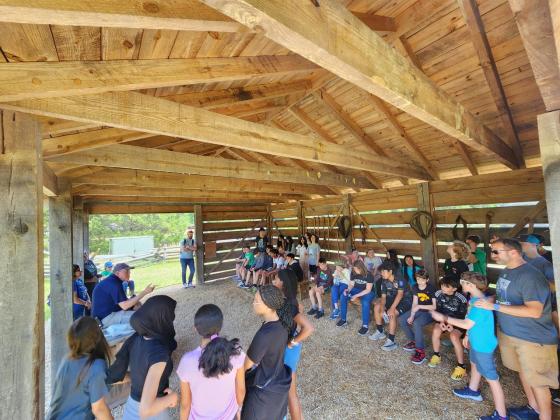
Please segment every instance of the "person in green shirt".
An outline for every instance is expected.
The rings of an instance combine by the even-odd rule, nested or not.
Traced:
[[[112,273],[113,265],[114,264],[110,261],[106,261],[104,265],[104,269],[101,273],[102,278],[104,278],[108,276]]]
[[[469,235],[466,240],[467,245],[470,247],[471,253],[468,258],[468,262],[472,267],[471,271],[479,273],[485,276],[487,275],[487,256],[484,250],[478,246],[481,242],[481,238],[477,235]]]

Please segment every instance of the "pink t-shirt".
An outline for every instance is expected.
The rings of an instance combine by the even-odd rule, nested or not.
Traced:
[[[235,391],[235,380],[238,369],[242,368],[245,360],[245,353],[232,357],[231,362],[233,369],[228,374],[224,374],[217,378],[206,378],[198,367],[200,357],[203,349],[199,347],[194,350],[186,354],[182,357],[177,370],[177,374],[182,382],[188,382],[191,390],[192,398],[191,408],[189,420],[230,420],[234,418],[237,412],[238,408]]]

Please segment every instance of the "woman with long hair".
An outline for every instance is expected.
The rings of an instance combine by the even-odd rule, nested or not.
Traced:
[[[168,296],[161,295],[150,298],[131,316],[130,324],[136,333],[127,339],[118,353],[115,361],[109,370],[109,383],[121,381],[130,367],[131,393],[124,409],[123,420],[166,420],[170,419],[168,408],[177,406],[178,398],[176,393],[169,388],[169,377],[173,369],[172,354],[176,347],[174,324],[176,301]]]
[[[245,355],[241,349],[238,338],[230,340],[224,337],[219,336],[223,323],[223,314],[219,307],[213,304],[207,304],[200,307],[194,316],[194,326],[201,338],[200,346],[183,356],[178,367],[177,372],[181,382],[181,400],[180,419],[234,419],[245,396],[245,372],[244,367]]]
[[[405,281],[407,281],[410,287],[416,285],[415,274],[423,268],[415,262],[413,255],[405,255],[402,262],[402,274]]]
[[[308,260],[310,277],[314,277],[317,273],[317,268],[318,262],[320,258],[320,246],[318,242],[318,236],[314,233],[310,235],[310,240],[308,244]]]
[[[301,236],[299,239],[299,242],[296,248],[296,252],[298,256],[300,265],[303,271],[305,278],[308,278],[308,269],[309,271],[308,262],[308,244],[307,240],[305,236]]]
[[[241,415],[241,420],[282,420],[287,412],[288,398],[291,382],[291,369],[284,364],[285,349],[293,328],[293,320],[291,307],[281,290],[272,285],[265,285],[260,288],[255,295],[253,303],[254,312],[263,319],[263,323],[255,335],[247,352],[244,368],[249,371],[246,376],[246,395],[243,405]]]
[[[303,313],[303,306],[299,304],[297,300],[298,284],[296,274],[290,270],[280,270],[273,281],[273,285],[282,290],[290,306],[294,322],[289,337],[289,342],[285,350],[284,363],[292,369],[292,380],[288,397],[288,406],[291,420],[298,420],[303,419],[301,404],[297,395],[296,370],[301,356],[302,344],[314,331],[314,327]]]
[[[90,317],[80,317],[71,326],[67,335],[69,354],[62,362],[54,379],[53,392],[48,416],[48,420],[84,419],[91,420],[95,418],[102,420],[112,420],[113,416],[104,398],[110,393],[106,384],[106,372],[110,357],[109,347],[96,320]]]

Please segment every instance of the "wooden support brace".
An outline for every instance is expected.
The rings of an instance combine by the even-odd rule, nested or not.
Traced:
[[[367,221],[361,216],[359,212],[355,207],[354,205],[350,204],[351,209],[352,209],[357,216],[361,223],[365,225],[366,229],[376,240],[379,244],[384,250],[386,253],[388,250],[381,240],[381,239],[377,234],[369,225]]]
[[[203,218],[202,205],[195,205],[194,208],[195,236],[197,247],[195,258],[197,283],[200,285],[204,284],[205,277],[204,274],[204,258],[203,227]]]
[[[529,213],[525,216],[508,232],[507,237],[514,237],[520,233],[524,229],[526,225],[531,223],[546,210],[546,200],[541,200],[533,207]]]

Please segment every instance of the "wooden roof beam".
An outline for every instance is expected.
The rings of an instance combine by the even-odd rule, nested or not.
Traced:
[[[255,77],[273,75],[286,75],[316,70],[317,66],[305,59],[295,55],[286,56],[268,56],[246,57],[169,59],[146,60],[77,61],[0,63],[0,102],[12,101],[33,98],[41,98],[99,93],[113,91],[121,91],[225,81],[247,80]]]
[[[426,179],[430,176],[419,168],[410,167],[409,163],[398,159],[364,154],[358,151],[353,151],[342,145],[328,144],[313,138],[234,118],[203,109],[180,104],[163,99],[134,92],[111,92],[103,94],[36,99],[3,103],[0,107],[33,114],[95,123],[108,126],[186,139],[249,150],[292,158],[296,152],[299,159],[365,171],[382,173],[419,179]],[[110,147],[126,147],[120,145]]]
[[[230,159],[225,159],[135,146],[119,145],[114,145],[110,147],[88,150],[68,155],[48,158],[54,162],[74,164],[156,171],[173,173],[192,174],[211,176],[219,176],[244,179],[250,179],[309,184],[320,186],[338,185],[343,187],[352,186],[366,186],[358,178],[330,173],[320,173],[316,171],[287,169],[281,166],[265,165],[258,163],[234,161]]]
[[[288,113],[299,121],[312,132],[324,140],[330,143],[334,143],[339,144],[339,142],[331,136],[318,124],[314,121],[299,107],[294,106],[288,109]]]
[[[364,23],[371,29],[375,31],[382,32],[395,32],[397,29],[396,23],[394,18],[390,17],[367,13],[358,12],[351,10],[352,14],[359,19]]]
[[[473,175],[477,175],[479,174],[478,170],[471,157],[471,155],[464,144],[454,139],[453,145],[471,173]]]
[[[95,182],[95,184],[118,188],[125,186],[160,188],[164,185],[169,188],[196,190],[223,191],[232,193],[232,191],[247,192],[286,194],[316,194],[324,191],[324,187],[319,187],[311,185],[282,182],[259,181],[229,178],[214,176],[176,174],[170,173],[139,170],[107,168],[101,168],[83,167],[76,176],[68,176],[73,186]]]
[[[476,0],[457,0],[458,4],[470,33],[473,45],[479,57],[480,63],[486,80],[500,116],[501,121],[506,134],[505,138],[515,154],[519,167],[525,167],[522,147],[516,129],[512,114],[508,104],[507,99],[486,33],[484,26]]]
[[[295,0],[269,0],[265,2],[258,0],[200,0],[204,3],[251,28],[257,28],[272,40],[385,101],[481,152],[492,156],[509,168],[518,168],[512,149],[500,139],[471,113],[462,107],[456,100],[446,93],[388,44],[377,34],[355,17],[337,0],[321,0],[319,8],[312,3]]]
[[[537,85],[539,89],[547,111],[560,110],[560,26],[557,7],[553,5],[556,0],[508,0],[511,8],[533,71]],[[555,8],[556,13],[552,15],[551,8]]]
[[[107,27],[165,30],[190,31],[238,32],[247,30],[244,26],[227,18],[195,0],[151,0],[147,2],[139,0],[116,1],[108,0],[27,0],[23,2],[19,0],[0,0],[0,22],[10,22],[26,24],[49,24],[53,25]]]

